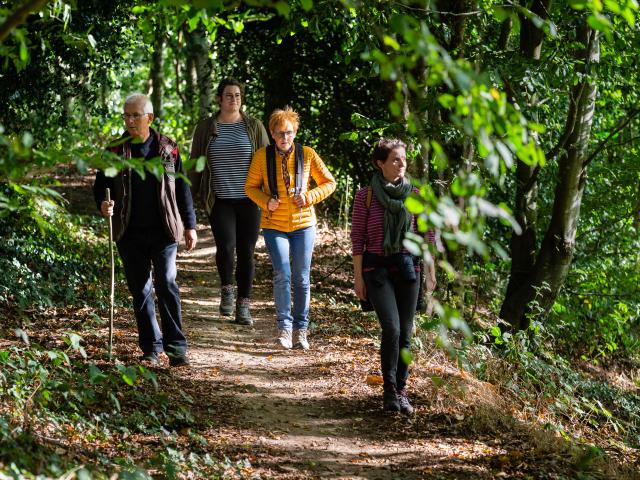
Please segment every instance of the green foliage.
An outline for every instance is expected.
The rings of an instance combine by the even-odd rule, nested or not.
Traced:
[[[474,353],[468,356],[470,366],[480,378],[497,384],[508,391],[521,402],[526,413],[535,418],[548,418],[550,423],[546,426],[567,436],[576,425],[586,425],[594,432],[612,431],[622,436],[626,444],[638,449],[640,434],[640,399],[633,391],[625,390],[599,378],[595,378],[576,369],[571,362],[547,349],[545,345],[551,345],[559,339],[541,323],[533,321],[528,329],[514,334],[505,333],[497,325],[477,335],[483,343],[493,342],[500,347],[500,366],[496,365],[487,350],[474,349]],[[475,360],[470,359],[478,354]]]
[[[174,431],[194,424],[194,419],[184,402],[171,402],[167,394],[160,390],[157,375],[139,365],[100,364],[84,361],[86,354],[81,344],[81,338],[77,333],[69,332],[65,339],[66,348],[47,350],[40,347],[13,347],[0,351],[0,430],[0,475],[16,473],[22,478],[40,478],[59,477],[64,471],[76,470],[76,478],[115,478],[110,475],[117,471],[117,478],[152,478],[144,469],[136,466],[140,461],[136,447],[122,440],[137,433],[161,436],[164,440],[156,458],[148,460],[148,468],[161,468],[169,478],[179,478],[181,472],[188,471],[207,478],[217,478],[229,466],[214,459],[208,454],[200,455],[199,449],[193,449],[188,455],[178,449]],[[118,467],[112,464],[110,448],[92,450],[94,466],[78,467],[73,455],[57,453],[65,442],[76,445],[70,452],[83,450],[84,445],[113,445],[118,451]],[[206,446],[206,440],[194,434],[193,441]]]
[[[23,210],[0,219],[0,306],[21,309],[34,309],[72,304],[81,305],[103,305],[105,301],[99,287],[104,281],[108,255],[99,254],[108,250],[104,240],[100,241],[86,226],[103,226],[97,217],[87,219],[71,215],[55,205],[39,203],[32,199]],[[46,219],[34,224],[32,219],[42,216]]]

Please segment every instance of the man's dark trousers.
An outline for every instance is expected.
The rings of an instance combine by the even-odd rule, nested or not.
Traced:
[[[117,245],[124,267],[129,289],[133,297],[133,304],[139,335],[139,345],[144,354],[165,352],[171,356],[183,356],[186,352],[187,342],[182,330],[182,324],[179,291],[176,281],[176,265],[177,243],[172,241],[162,229],[137,229],[129,228]],[[155,293],[158,299],[159,310],[162,326],[161,331],[156,320],[154,297],[154,283],[152,279],[152,265],[155,279]]]

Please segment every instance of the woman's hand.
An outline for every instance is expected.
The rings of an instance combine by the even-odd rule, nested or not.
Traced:
[[[271,212],[275,211],[279,206],[280,204],[280,200],[275,198],[270,198],[267,204],[267,209]]]
[[[426,284],[426,288],[428,295],[434,292],[436,288],[437,284],[436,278],[435,265],[433,260],[427,267]]]
[[[364,280],[362,276],[363,275],[356,275],[355,278],[354,282],[354,286],[357,297],[361,300],[365,300],[367,299],[366,288]]]
[[[305,207],[306,203],[306,199],[304,195],[302,194],[297,194],[292,197],[292,199],[293,203],[299,208]]]

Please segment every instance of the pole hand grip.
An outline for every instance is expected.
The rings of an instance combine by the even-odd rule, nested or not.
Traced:
[[[106,201],[109,202],[111,201],[110,194],[110,189],[106,187],[105,192]]]

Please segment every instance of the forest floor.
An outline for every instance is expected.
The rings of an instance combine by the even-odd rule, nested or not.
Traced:
[[[310,351],[282,350],[276,347],[276,325],[272,298],[271,267],[261,238],[256,253],[257,268],[252,306],[255,323],[252,327],[238,325],[218,314],[219,286],[214,270],[215,247],[208,225],[198,225],[199,244],[193,252],[179,252],[178,267],[185,331],[189,340],[191,367],[170,370],[165,356],[155,369],[161,386],[174,401],[187,404],[195,420],[177,431],[179,442],[188,451],[190,430],[195,430],[207,440],[206,450],[216,458],[244,462],[243,467],[227,471],[229,478],[301,479],[308,478],[355,479],[384,479],[611,478],[616,461],[609,461],[583,469],[571,443],[536,423],[519,421],[518,407],[502,395],[498,387],[478,380],[457,366],[434,343],[432,334],[417,332],[423,346],[416,350],[408,387],[417,413],[412,417],[382,414],[381,402],[382,387],[379,383],[378,326],[374,315],[360,313],[351,290],[349,242],[343,231],[319,228],[312,270]],[[120,362],[131,363],[138,357],[135,326],[130,310],[119,307],[116,318],[116,354]],[[639,478],[632,473],[620,478]]]

